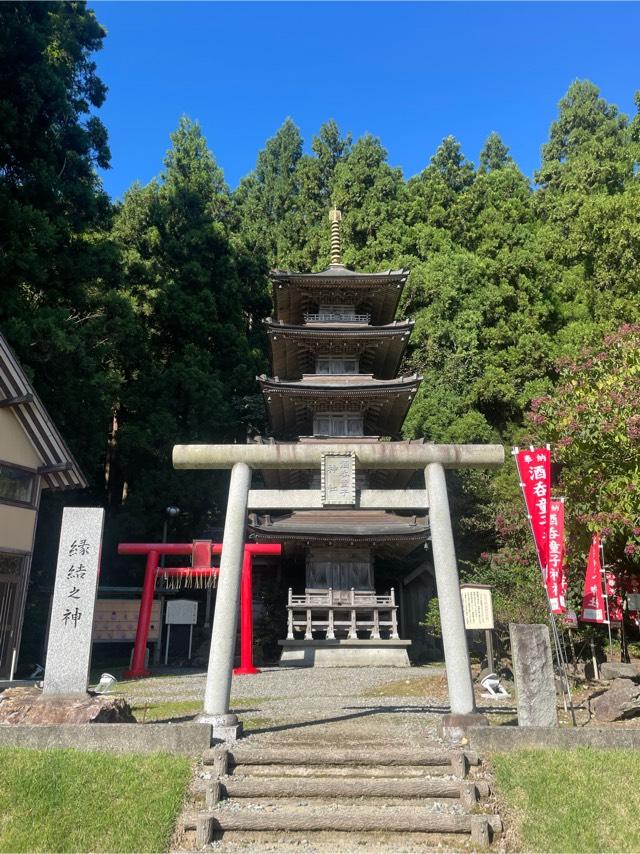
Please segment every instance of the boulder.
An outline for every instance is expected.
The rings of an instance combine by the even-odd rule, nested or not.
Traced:
[[[612,680],[620,677],[625,678],[636,679],[640,678],[640,674],[635,664],[615,662],[603,662],[600,666],[600,675],[603,680]]]
[[[109,695],[89,694],[79,696],[57,697],[45,696],[38,688],[24,687],[8,688],[0,694],[0,724],[29,724],[44,725],[48,724],[125,723],[136,723],[129,705],[124,698]]]
[[[591,697],[590,704],[591,711],[598,722],[609,722],[626,719],[640,714],[640,685],[628,678],[616,678],[607,690]]]

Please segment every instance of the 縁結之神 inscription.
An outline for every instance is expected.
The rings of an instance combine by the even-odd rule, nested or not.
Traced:
[[[43,692],[47,694],[77,694],[87,691],[92,638],[93,618],[96,597],[104,513],[101,508],[64,508],[50,622]]]

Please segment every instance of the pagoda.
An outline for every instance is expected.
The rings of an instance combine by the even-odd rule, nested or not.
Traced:
[[[398,375],[414,322],[393,319],[409,272],[403,269],[372,273],[355,272],[341,263],[340,211],[330,212],[331,229],[331,258],[329,267],[316,274],[274,270],[271,274],[274,315],[265,321],[270,345],[271,376],[258,377],[266,406],[271,436],[267,439],[258,436],[257,442],[352,444],[399,440],[402,425],[422,377]],[[281,542],[290,586],[287,605],[287,637],[279,642],[282,648],[281,664],[330,666],[375,664],[408,665],[407,648],[411,642],[399,638],[395,589],[377,589],[376,562],[400,561],[428,539],[427,517],[381,509],[360,509],[356,496],[365,488],[405,488],[412,476],[412,471],[357,471],[353,501],[348,505],[250,515],[249,530],[256,542]],[[271,470],[262,473],[266,488],[274,490],[321,489],[321,472]]]

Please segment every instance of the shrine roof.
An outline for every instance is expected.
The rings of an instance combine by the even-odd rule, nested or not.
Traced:
[[[368,314],[373,325],[387,324],[393,320],[404,285],[409,274],[409,270],[390,270],[378,273],[362,273],[353,271],[341,265],[334,265],[318,273],[301,273],[286,271],[273,271],[270,276],[272,282],[274,313],[277,319],[289,324],[301,324],[307,312],[317,312],[320,304],[353,304],[358,314]]]
[[[321,271],[309,273],[284,270],[273,270],[268,274],[272,281],[282,284],[303,284],[308,285],[332,283],[348,280],[350,286],[354,284],[360,283],[364,286],[404,283],[409,275],[409,270],[404,268],[370,273],[355,271],[341,264],[333,264]]]
[[[349,541],[386,542],[392,540],[423,542],[427,539],[429,528],[427,516],[403,515],[386,511],[367,511],[344,509],[338,510],[296,511],[281,516],[273,517],[269,515],[260,516],[254,515],[250,516],[249,528],[260,539],[266,538],[275,540],[310,539],[318,538],[325,543],[329,540]]]
[[[389,337],[410,333],[416,322],[408,319],[393,322],[378,326],[355,322],[319,322],[299,324],[288,323],[269,317],[264,320],[269,335],[282,335],[299,338],[331,338],[336,337],[342,339],[351,338],[374,339]]]
[[[265,402],[272,431],[279,438],[291,438],[313,434],[313,418],[315,413],[337,412],[361,412],[363,416],[363,431],[371,436],[385,436],[398,437],[405,417],[422,379],[417,376],[383,380],[373,379],[370,375],[363,379],[362,375],[313,375],[306,376],[302,381],[283,381],[276,378],[259,377],[259,381]]]
[[[391,379],[376,379],[370,374],[343,374],[339,375],[311,373],[303,375],[302,380],[289,381],[262,375],[257,378],[263,390],[301,394],[329,394],[339,396],[371,392],[372,391],[381,392],[388,391],[391,395],[398,391],[408,391],[416,393],[423,378],[415,374],[407,377],[398,377]]]

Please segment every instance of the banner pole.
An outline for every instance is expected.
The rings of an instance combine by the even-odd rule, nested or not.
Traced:
[[[613,661],[612,641],[611,622],[609,603],[609,599],[607,579],[607,573],[604,555],[603,540],[601,537],[600,542],[601,562],[602,566],[601,571],[601,583],[604,583],[604,594],[607,618],[609,642],[609,660]]]

